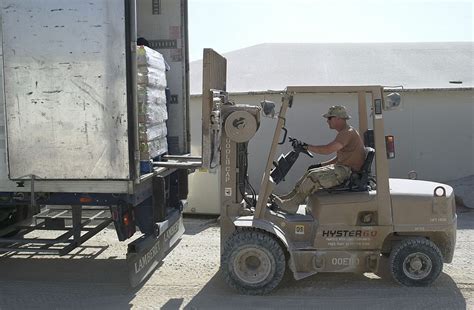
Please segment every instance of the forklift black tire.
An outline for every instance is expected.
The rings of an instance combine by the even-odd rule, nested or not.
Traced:
[[[437,279],[443,268],[443,257],[438,247],[432,241],[422,238],[418,238],[414,239],[407,239],[400,242],[392,251],[390,257],[390,271],[395,281],[405,286],[425,286],[429,285]]]
[[[262,231],[251,229],[237,230],[227,241],[221,259],[221,268],[225,279],[228,284],[242,294],[251,295],[263,295],[268,293],[278,286],[284,276],[286,265],[286,261],[284,252],[278,241],[268,233]]]

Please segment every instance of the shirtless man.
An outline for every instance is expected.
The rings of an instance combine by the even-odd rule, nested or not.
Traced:
[[[347,120],[351,118],[348,114],[344,106],[332,106],[327,113],[322,116],[327,119],[328,127],[337,131],[338,133],[335,139],[327,145],[311,145],[303,143],[301,147],[313,153],[325,155],[336,153],[336,156],[331,160],[311,166],[305,174],[297,183],[294,189],[288,194],[281,196],[274,196],[277,204],[279,208],[289,213],[296,213],[300,204],[310,195],[319,190],[333,187],[342,184],[350,177],[351,173],[360,171],[365,159],[365,151],[363,142],[357,130],[348,124]]]

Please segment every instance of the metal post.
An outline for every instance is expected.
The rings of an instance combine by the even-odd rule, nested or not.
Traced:
[[[378,221],[379,225],[392,225],[392,216],[389,183],[389,166],[386,154],[386,150],[384,130],[384,124],[382,108],[383,94],[383,88],[380,87],[372,91],[373,126],[374,130],[375,146],[376,154],[375,158],[376,170],[377,196],[379,208],[378,217],[379,217]],[[376,109],[376,104],[380,106]]]
[[[210,169],[211,167],[211,161],[212,147],[213,143],[211,137],[212,127],[212,122],[213,96],[212,88],[222,91],[226,91],[226,84],[227,64],[226,59],[211,49],[204,49],[203,56],[203,78],[202,101],[202,164],[203,168]]]
[[[275,131],[267,161],[266,167],[262,181],[260,187],[260,191],[257,202],[254,218],[258,219],[263,217],[264,213],[264,207],[266,207],[266,203],[268,198],[271,193],[273,185],[270,182],[270,173],[277,148],[280,135],[281,131],[285,124],[285,120],[286,112],[288,108],[289,104],[292,99],[292,96],[288,94],[285,94],[282,99],[282,105],[278,116],[278,120]]]
[[[135,176],[135,183],[140,183],[140,155],[139,144],[138,115],[137,82],[137,43],[136,45],[137,37],[137,31],[136,8],[136,0],[128,1],[129,5],[129,19],[130,35],[129,40],[126,45],[126,48],[130,48],[130,80],[129,89],[131,92],[130,96],[132,108],[131,122],[133,125],[133,130],[131,133],[134,142],[132,146],[133,148],[133,168]]]
[[[71,206],[72,218],[72,222],[73,228],[72,226],[73,233],[73,237],[74,243],[76,246],[80,245],[81,240],[80,242],[82,227],[82,205],[73,205]]]
[[[358,100],[359,120],[359,132],[362,136],[368,129],[367,110],[366,97],[366,93],[365,91],[361,91],[359,92],[358,93]]]
[[[166,204],[167,200],[166,177],[158,176],[154,176],[152,180],[152,205],[153,223],[161,222],[166,219]]]

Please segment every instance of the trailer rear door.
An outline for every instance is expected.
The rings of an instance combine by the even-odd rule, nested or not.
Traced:
[[[127,96],[125,2],[115,0],[96,0],[92,1],[74,0],[4,0],[2,4],[2,24],[5,86],[4,93],[7,131],[8,165],[10,179],[19,179],[31,174],[43,179],[129,179],[129,143],[127,111]]]

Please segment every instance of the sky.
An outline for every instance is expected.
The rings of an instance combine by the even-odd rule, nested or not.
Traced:
[[[202,48],[212,48],[220,53],[224,53],[263,43],[304,43],[387,42],[441,42],[474,41],[474,0],[331,0],[188,0],[190,61],[202,59]]]

